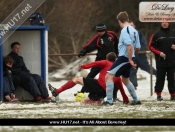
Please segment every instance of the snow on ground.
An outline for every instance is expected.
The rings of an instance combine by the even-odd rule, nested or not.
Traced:
[[[156,98],[156,94],[154,92],[154,86],[156,78],[157,77],[153,76],[152,88],[152,92],[153,94],[151,97],[151,89],[150,78],[150,74],[147,73],[139,69],[138,72],[138,74],[143,75],[141,76],[146,77],[146,79],[140,80],[138,80],[138,86],[136,91],[139,99],[142,100],[147,100],[147,99],[151,100],[155,100]],[[71,89],[69,89],[63,92],[59,95],[60,100],[65,100],[70,101],[75,100],[74,93],[77,93],[75,92],[80,91],[82,86],[81,85],[77,85],[75,86]],[[162,93],[162,95],[164,99],[169,99],[170,97],[167,86],[167,79],[165,82],[164,89]],[[62,85],[68,81],[66,80],[61,80],[63,81],[55,82],[50,82],[54,87],[58,88]],[[130,96],[128,91],[126,87],[123,84],[126,93],[131,100],[131,96]],[[122,99],[120,92],[118,92],[117,97],[121,99]]]
[[[138,86],[136,91],[139,98],[139,99],[143,100],[142,99],[146,100],[144,99],[154,99],[155,101],[156,97],[156,94],[154,92],[154,87],[156,78],[153,74],[152,79],[153,77],[152,84],[152,91],[151,93],[151,83],[150,74],[144,71],[142,71],[139,67],[137,75],[138,77],[141,76],[145,78],[146,79],[138,80]],[[76,85],[75,87],[64,92],[60,94],[60,99],[62,100],[66,100],[70,101],[74,100],[74,98],[73,94],[76,93],[76,92],[81,90],[81,85]],[[165,82],[164,89],[162,93],[162,94],[165,99],[169,99],[170,98],[167,86],[167,79]],[[63,81],[53,82],[48,82],[51,83],[54,87],[58,88],[62,85],[68,81],[66,80],[61,80]],[[130,98],[129,93],[126,87],[124,86],[125,91]],[[154,57],[152,63],[153,63],[153,67],[155,67],[155,64]],[[119,91],[118,94],[118,96],[121,100],[121,96]],[[89,59],[94,60],[93,56]],[[58,76],[56,75],[60,73],[55,73],[55,76]],[[89,69],[87,69],[87,74],[89,71]],[[80,75],[80,73],[77,73],[77,75]],[[151,97],[151,94],[152,92],[153,94]],[[98,75],[95,77],[98,78]]]
[[[127,108],[126,106],[122,106],[122,102],[118,102],[113,106],[109,108],[105,107],[101,107],[101,108],[94,111],[92,107],[89,107],[81,106],[79,102],[75,102],[75,98],[74,94],[81,89],[82,85],[77,85],[72,88],[65,91],[60,94],[59,95],[59,102],[61,102],[57,104],[52,102],[50,103],[45,103],[37,104],[28,102],[24,103],[13,103],[15,104],[9,103],[0,103],[0,116],[3,118],[41,118],[37,115],[43,115],[40,117],[45,117],[45,114],[52,114],[56,113],[57,114],[58,112],[64,114],[65,112],[69,114],[75,113],[79,113],[81,114],[85,113],[97,115],[102,112],[107,110],[111,111],[111,110],[116,113],[123,112],[123,111],[130,112],[130,110],[135,109],[139,111],[146,111],[150,112],[155,111],[159,111],[159,109],[156,105],[150,108],[146,108],[144,104],[139,107],[134,108],[128,104]],[[139,85],[136,91],[139,99],[142,101],[142,100],[156,103],[162,103],[156,101],[156,96],[153,90],[153,95],[151,97],[150,84],[150,74],[146,73],[146,72],[139,69],[138,72],[138,76],[141,76],[140,75],[146,79],[140,80],[138,80],[138,85]],[[163,92],[163,96],[164,100],[169,100],[171,98],[170,97],[167,86],[167,81],[166,79]],[[55,82],[49,81],[53,87],[58,88],[67,82],[69,80],[61,80],[63,81],[59,81]],[[124,86],[125,91],[131,101],[132,99],[126,87]],[[120,92],[118,92],[117,96],[121,101],[122,99]],[[154,91],[154,86],[156,78],[153,75],[153,89]],[[175,107],[170,107],[172,108],[166,109],[167,110],[174,111]],[[171,101],[167,101],[167,106],[170,102]],[[72,106],[78,106],[76,107],[72,107],[72,109],[69,108]],[[154,62],[152,66],[155,66]],[[49,92],[50,96],[51,96],[50,90]],[[120,107],[120,109],[116,109],[116,108]],[[162,115],[158,116],[161,117]],[[52,111],[52,113],[49,112]],[[80,117],[82,116],[77,116]]]
[[[140,106],[137,107],[128,105],[126,106],[121,103],[122,102],[118,102],[114,105],[109,107],[104,107],[96,108],[87,106],[81,106],[79,102],[75,102],[75,100],[74,93],[75,93],[81,89],[81,85],[77,85],[71,89],[67,90],[63,92],[59,95],[60,101],[60,102],[67,101],[69,102],[65,103],[57,103],[59,104],[53,103],[38,104],[30,103],[30,102],[22,104],[23,103],[13,103],[15,104],[7,103],[0,103],[0,113],[1,119],[6,118],[49,118],[59,118],[54,114],[70,115],[75,114],[78,118],[82,118],[81,114],[86,114],[94,116],[94,118],[104,118],[102,113],[107,112],[111,112],[115,114],[116,116],[121,114],[119,113],[131,113],[137,111],[142,111],[141,115],[138,115],[138,117],[146,117],[146,115],[156,113],[161,111],[166,113],[171,112],[175,110],[174,106],[165,109],[165,107],[159,107],[158,108],[156,104],[160,104],[161,102],[156,101],[156,95],[153,91],[153,94],[151,97],[150,93],[150,74],[147,73],[139,69],[138,71],[138,75],[141,75],[147,79],[139,80],[138,81],[138,85],[139,85],[136,91],[138,96],[141,101],[144,100],[148,100],[149,104],[153,103],[156,105],[149,107],[145,107],[144,103]],[[3,130],[9,131],[20,130],[27,131],[33,129],[31,130],[40,131],[55,131],[60,130],[61,128],[65,128],[61,130],[64,131],[64,129],[72,128],[75,126],[32,126],[2,126],[1,125],[0,130],[5,131]],[[163,97],[165,100],[169,100],[170,97],[167,86],[167,81],[165,81],[165,83],[163,93]],[[59,81],[55,82],[49,81],[54,87],[58,88],[62,85],[68,81],[66,80],[61,80],[63,81]],[[99,130],[97,131],[103,131],[109,127],[105,126],[103,129],[103,126],[94,126],[94,131],[95,131]],[[161,114],[154,114],[154,118],[159,118],[163,117],[163,113]],[[131,101],[132,99],[127,90],[124,86],[125,91],[128,96]],[[117,95],[119,99],[123,99],[122,98],[119,91]],[[153,75],[153,88],[154,90],[155,79],[156,79]],[[116,126],[121,129],[119,130],[124,130],[124,128],[128,128],[130,126],[126,127],[122,127]],[[165,105],[168,105],[173,102],[167,101]],[[139,127],[134,126],[134,128],[140,129],[139,128]],[[76,107],[69,107],[71,106],[78,106]],[[48,116],[44,115],[48,114]],[[82,131],[81,129],[78,131]],[[82,127],[83,129],[83,126],[79,126]]]
[[[42,111],[42,108],[52,108],[52,110],[52,112],[57,112],[59,111],[53,109],[54,108],[57,108],[57,105],[55,105],[55,103],[40,104],[38,105],[30,103],[21,104],[21,103],[12,104],[10,103],[1,103],[0,106],[0,115],[9,114],[9,111],[4,111],[2,110],[8,109],[12,110],[10,114],[17,114],[20,112],[21,117],[20,115],[19,117],[24,118],[26,117],[22,115],[25,113],[32,114],[35,112],[35,114],[40,113],[45,113],[49,111],[49,109],[43,109]],[[139,99],[142,100],[156,101],[156,95],[153,91],[153,95],[151,97],[150,86],[150,74],[147,73],[139,69],[138,72],[138,76],[139,74],[146,78],[147,79],[139,80],[138,81],[138,85],[139,85],[136,91]],[[71,101],[71,102],[63,104],[58,104],[61,108],[62,105],[71,106],[80,106],[80,104],[79,102],[75,102],[75,98],[74,93],[75,93],[81,89],[81,85],[77,85],[70,89],[69,89],[63,92],[59,95],[59,98],[60,102],[67,101]],[[165,84],[163,92],[163,97],[165,100],[169,100],[170,98],[170,97],[167,86],[167,81],[165,81]],[[66,80],[61,80],[63,81],[52,82],[48,82],[53,86],[57,88],[58,88],[62,85],[68,81]],[[72,111],[73,113],[73,109],[69,110],[67,109],[63,109],[58,112],[60,112],[63,113],[66,111],[71,113]],[[80,112],[85,113],[87,112],[87,108],[85,106],[83,112],[83,107],[80,107]],[[126,87],[124,87],[125,91],[128,96],[131,101],[132,99]],[[40,111],[30,111],[30,108],[36,108],[40,109]],[[119,91],[117,95],[119,99],[122,99],[120,92]],[[138,109],[140,110],[143,108],[143,112],[145,109],[147,111],[148,109],[144,107],[141,107]],[[153,76],[153,86],[154,88],[155,80],[155,76]],[[90,107],[88,111],[89,113],[94,112]],[[22,110],[14,111],[13,113],[13,109],[24,109]],[[123,109],[119,109],[116,111],[121,112],[122,112]],[[75,112],[77,112],[77,109],[75,109]],[[127,112],[126,106],[125,109]],[[131,109],[129,106],[128,109]],[[97,112],[97,113],[101,110],[95,112]],[[114,108],[115,110],[115,105]],[[103,112],[103,107],[102,110]],[[33,118],[32,116],[31,118]],[[50,94],[51,96],[51,93]]]

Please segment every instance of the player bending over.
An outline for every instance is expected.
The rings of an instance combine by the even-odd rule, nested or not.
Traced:
[[[106,60],[97,61],[87,64],[80,65],[79,69],[88,69],[94,67],[100,67],[101,69],[100,74],[99,72],[99,77],[96,81],[96,79],[80,77],[77,77],[69,81],[59,88],[57,89],[53,87],[49,84],[49,88],[52,93],[53,96],[56,96],[62,92],[73,87],[77,84],[79,84],[85,87],[85,92],[89,92],[89,95],[85,99],[80,102],[83,104],[89,104],[100,105],[102,100],[106,97],[106,91],[105,76],[107,72],[113,63],[116,59],[116,54],[113,52],[107,53]],[[120,77],[114,77],[113,82],[114,80],[114,88],[116,84],[117,88],[118,87],[122,95],[123,99],[123,103],[127,104],[128,102],[129,104],[129,100],[123,88],[122,82]]]

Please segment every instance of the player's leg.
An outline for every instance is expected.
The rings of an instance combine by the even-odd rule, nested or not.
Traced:
[[[56,96],[62,92],[73,87],[77,84],[83,85],[83,77],[77,77],[73,79],[65,83],[65,84],[58,88],[57,89],[55,88],[50,84],[47,86],[49,86],[49,90],[51,91],[53,96]]]
[[[137,74],[138,66],[136,69],[132,68],[131,67],[130,74],[130,80],[133,84],[136,90],[138,85],[137,78]]]
[[[114,75],[109,73],[107,73],[105,77],[106,83],[106,90],[107,102],[105,103],[109,102],[107,103],[113,104],[113,99],[112,101],[113,97],[114,84],[113,79]]]
[[[167,75],[168,85],[168,89],[170,94],[170,98],[171,100],[175,100],[175,92],[174,79],[174,67],[171,67],[167,68]]]
[[[135,104],[141,104],[141,103],[138,99],[134,86],[130,81],[128,76],[128,78],[127,78],[123,76],[122,75],[122,80],[124,84],[127,88],[129,92],[133,99],[133,104],[132,102],[133,106]]]
[[[84,104],[89,104],[98,105],[102,102],[100,101],[106,97],[106,92],[101,86],[96,79],[88,78],[83,78],[84,88],[85,88],[85,92],[89,92],[88,98],[87,96],[81,103]]]
[[[91,69],[89,73],[86,77],[87,78],[93,78],[100,72],[101,68],[95,67],[91,68]],[[85,91],[84,85],[81,90],[81,92],[85,92],[84,89]]]
[[[161,96],[162,92],[164,86],[166,73],[167,72],[166,68],[162,67],[157,67],[157,76],[155,86],[155,91],[157,95],[157,100],[159,101],[163,100],[162,95]]]
[[[132,97],[133,98],[133,102],[130,104],[134,105],[137,104],[141,104],[141,103],[138,99],[134,86],[132,83],[133,82],[130,82],[129,78],[130,74],[130,70],[131,66],[130,63],[128,63],[122,67],[124,70],[122,73],[122,81],[126,87],[127,87],[128,91]]]
[[[123,98],[123,102],[124,104],[128,104],[129,102],[129,100],[127,96],[123,87],[123,85],[120,77],[115,77],[116,81],[113,82],[115,82],[115,86],[116,84],[118,88],[119,89],[121,94]]]
[[[113,80],[114,76],[115,76],[119,77],[124,69],[122,68],[123,66],[124,65],[128,63],[127,61],[129,60],[125,57],[117,57],[119,58],[115,61],[111,67],[107,72],[106,77],[105,75],[106,87],[106,92],[107,100],[105,104],[113,104],[112,96],[114,88],[114,84]]]

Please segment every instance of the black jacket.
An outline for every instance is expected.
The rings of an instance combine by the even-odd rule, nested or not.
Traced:
[[[8,76],[10,73],[12,69],[13,68],[8,67],[3,61],[3,76]]]
[[[106,55],[110,52],[115,52],[117,56],[118,54],[118,39],[116,35],[113,31],[106,31],[104,35],[100,36],[101,35],[97,34],[83,47],[82,52],[86,53],[85,54],[95,50],[98,50],[96,58],[96,60],[104,60],[106,59]]]
[[[150,39],[149,45],[149,49],[155,54],[156,63],[156,67],[175,67],[175,50],[171,49],[172,44],[175,44],[175,31],[174,31],[170,29],[169,28],[165,29],[161,27],[161,29],[153,34]],[[166,55],[166,58],[165,59],[160,56],[161,51],[162,52]]]
[[[14,75],[19,75],[24,72],[26,73],[30,73],[30,72],[25,65],[24,60],[23,62],[23,57],[19,56],[19,55],[13,52],[11,52],[11,53],[7,55],[11,56],[14,61],[13,65],[12,72]]]

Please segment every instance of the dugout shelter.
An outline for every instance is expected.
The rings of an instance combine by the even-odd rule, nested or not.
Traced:
[[[11,51],[11,46],[10,48],[11,43],[15,42],[19,42],[21,44],[20,47],[21,48],[19,56],[20,54],[24,59],[26,66],[30,71],[32,73],[41,75],[41,76],[46,84],[47,86],[48,80],[48,34],[49,26],[43,26],[24,25],[20,26],[14,26],[7,32],[13,32],[4,42],[2,37],[1,39],[0,37],[0,97],[2,102],[4,100],[3,89],[3,56],[4,56],[8,55]],[[33,100],[33,97],[26,91],[23,88],[19,87],[15,90],[16,99],[17,98],[20,100]]]

